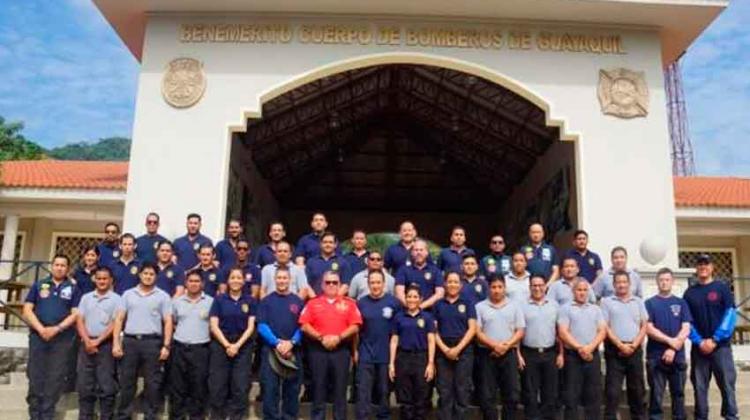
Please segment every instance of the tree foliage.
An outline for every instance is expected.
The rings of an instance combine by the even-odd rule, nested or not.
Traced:
[[[131,140],[123,137],[111,137],[101,139],[96,142],[83,142],[70,144],[54,148],[48,151],[48,155],[53,158],[63,160],[113,161],[125,161],[129,160]]]
[[[24,126],[22,122],[6,122],[4,118],[0,115],[0,161],[13,160],[36,160],[45,158],[44,149],[33,142],[26,139],[21,133]]]

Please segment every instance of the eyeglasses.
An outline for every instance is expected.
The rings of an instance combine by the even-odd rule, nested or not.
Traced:
[[[155,225],[159,223],[158,221],[154,220],[148,220],[147,219],[146,224],[151,225]]]
[[[504,244],[504,241],[498,240],[495,240],[491,241],[491,244]]]
[[[325,285],[337,285],[340,283],[337,281],[324,281]]]

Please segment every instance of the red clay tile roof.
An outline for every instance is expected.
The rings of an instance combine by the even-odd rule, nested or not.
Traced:
[[[85,189],[126,190],[128,170],[128,162],[38,160],[36,161],[10,161],[0,162],[0,186],[5,187],[30,188],[58,188]]]
[[[674,177],[674,186],[675,203],[677,207],[719,207],[750,208],[750,178],[718,177],[707,177],[694,176],[690,177]]]

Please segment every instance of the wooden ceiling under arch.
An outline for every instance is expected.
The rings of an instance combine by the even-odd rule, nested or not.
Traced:
[[[433,66],[392,64],[368,67],[335,74],[303,85],[264,104],[261,119],[248,120],[246,133],[236,135],[283,208],[312,209],[489,212],[497,211],[516,185],[526,176],[536,161],[559,137],[558,128],[546,126],[544,111],[517,94],[495,83],[461,72]]]

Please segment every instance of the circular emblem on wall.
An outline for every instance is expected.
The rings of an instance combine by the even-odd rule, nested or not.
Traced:
[[[628,118],[643,117],[648,114],[649,102],[649,94],[644,72],[638,72],[623,68],[618,68],[607,70],[600,70],[599,76],[598,96],[603,114],[611,115],[622,118]]]
[[[206,85],[206,79],[201,61],[191,58],[177,58],[168,63],[162,81],[162,94],[165,101],[170,105],[176,108],[187,108],[192,106],[200,100],[205,91]]]

